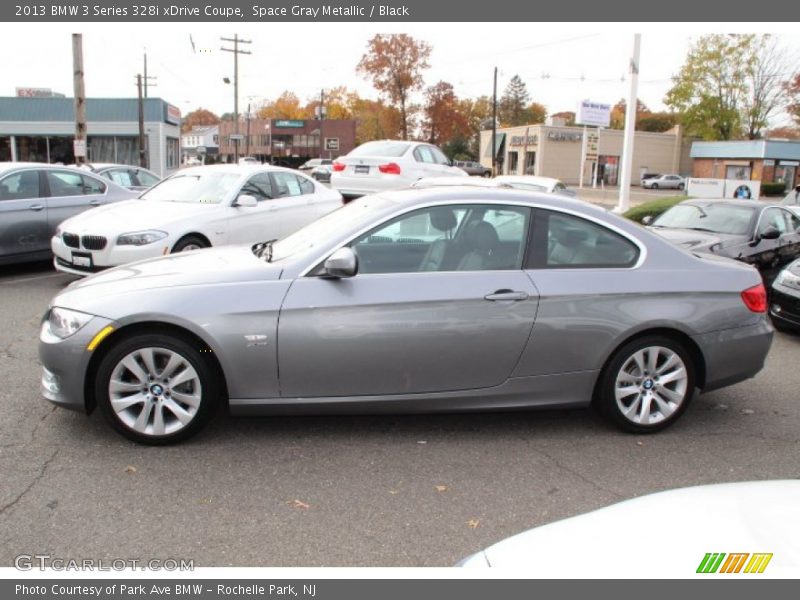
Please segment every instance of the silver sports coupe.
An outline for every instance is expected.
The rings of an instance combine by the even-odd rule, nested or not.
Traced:
[[[164,444],[184,439],[201,429],[221,402],[237,415],[462,411],[594,405],[625,431],[653,432],[672,424],[684,411],[697,390],[709,391],[753,377],[763,366],[774,333],[766,317],[766,293],[756,269],[725,258],[693,255],[639,226],[580,201],[523,191],[455,186],[397,191],[364,197],[325,216],[280,241],[190,252],[125,265],[71,284],[53,299],[41,325],[42,394],[57,405],[90,413],[96,406],[118,432],[141,443]]]

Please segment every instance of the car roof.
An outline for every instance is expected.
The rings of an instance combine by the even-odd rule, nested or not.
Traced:
[[[558,179],[549,177],[530,175],[501,175],[494,178],[498,181],[538,185],[552,185],[562,182]]]
[[[297,170],[291,169],[274,165],[264,164],[221,164],[186,167],[179,170],[174,174],[192,174],[213,172],[228,173],[244,176],[253,173],[264,171],[277,172],[282,171],[296,174],[300,174]]]
[[[0,162],[0,173],[6,172],[19,169],[28,169],[32,168],[45,169],[57,169],[61,170],[65,169],[72,170],[77,170],[83,172],[87,172],[87,169],[82,169],[74,165],[68,165],[37,162],[20,162],[22,161],[10,162]]]

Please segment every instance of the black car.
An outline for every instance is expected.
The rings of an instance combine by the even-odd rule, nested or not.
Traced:
[[[800,331],[800,258],[790,264],[779,273],[772,285],[769,310],[774,324],[781,329],[792,329]]]
[[[703,252],[736,259],[755,266],[761,274],[767,288],[785,266],[800,257],[800,217],[784,207],[757,202],[737,200],[693,199],[677,204],[653,220],[645,223],[651,230],[674,243],[695,252]]]

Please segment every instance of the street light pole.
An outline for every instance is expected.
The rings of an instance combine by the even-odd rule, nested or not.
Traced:
[[[492,156],[491,159],[493,177],[497,175],[496,168],[496,156],[497,150],[496,145],[497,113],[497,80],[498,70],[495,66],[494,73],[493,96],[493,108],[491,142]]]
[[[239,44],[251,44],[252,40],[245,40],[238,38],[238,34],[235,34],[233,39],[221,37],[221,41],[233,42],[234,46],[233,49],[221,47],[221,51],[232,52],[234,55],[234,131],[236,137],[234,139],[234,161],[238,163],[239,141],[239,122],[238,99],[238,58],[239,54],[251,54],[251,51],[239,50]]]
[[[618,203],[613,212],[622,214],[628,210],[630,203],[630,189],[633,151],[634,147],[634,136],[638,103],[638,84],[641,34],[636,33],[634,37],[634,43],[632,55],[630,62],[630,85],[626,111],[624,140]]]

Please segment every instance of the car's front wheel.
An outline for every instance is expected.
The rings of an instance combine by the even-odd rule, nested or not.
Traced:
[[[187,235],[180,239],[173,247],[171,251],[173,253],[195,250],[209,247],[207,242],[198,236],[192,235]]]
[[[680,183],[678,186],[679,191],[680,190],[683,190],[685,186],[684,183]]]
[[[654,183],[650,185],[650,189],[654,189],[655,190],[659,189],[659,185],[656,183]]]
[[[601,375],[596,401],[600,410],[621,428],[630,432],[645,433],[658,431],[671,425],[686,409],[695,391],[695,369],[690,355],[682,344],[666,336],[647,336],[630,342],[619,349],[613,356]]]
[[[127,438],[144,444],[161,445],[181,441],[197,433],[207,422],[219,398],[219,387],[211,365],[201,353],[204,349],[181,337],[154,333],[143,333],[130,336],[116,344],[101,360],[95,382],[95,394],[99,408],[112,427]]]

